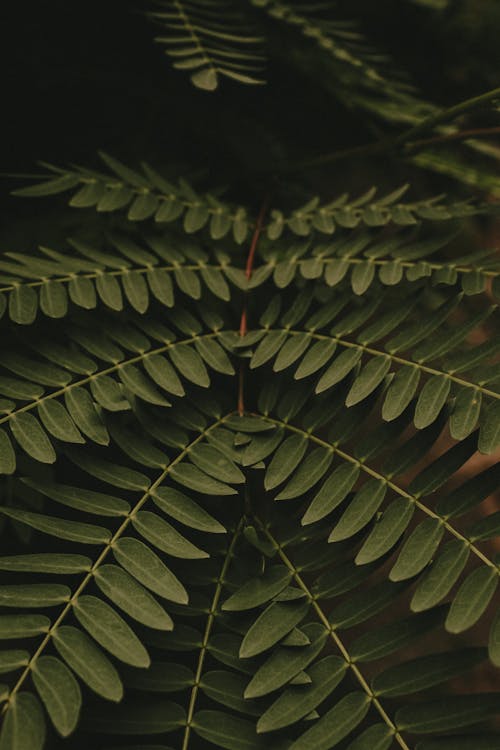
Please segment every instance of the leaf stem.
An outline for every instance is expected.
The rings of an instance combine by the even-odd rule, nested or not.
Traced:
[[[224,579],[230,565],[235,546],[245,522],[245,517],[242,517],[235,531],[232,539],[225,556],[223,565],[218,579],[208,615],[202,643],[200,649],[195,679],[191,692],[186,720],[186,724],[182,746],[182,750],[187,750],[188,747],[195,707],[201,681],[210,635],[215,621],[215,617],[222,590]]]
[[[465,112],[479,107],[484,104],[495,99],[500,99],[500,88],[495,88],[478,96],[471,98],[451,107],[430,116],[405,131],[395,138],[385,138],[376,142],[324,154],[319,156],[293,163],[280,171],[284,173],[296,171],[300,169],[325,165],[347,158],[381,154],[393,150],[397,150],[401,147],[410,150],[438,143],[444,140],[452,140],[452,137],[441,136],[418,141],[412,140],[417,136]],[[462,138],[460,131],[454,134],[456,140],[461,140],[474,136],[466,131]],[[474,135],[484,135],[490,133],[478,132]],[[492,128],[491,132],[498,132],[498,128]]]
[[[384,474],[366,465],[364,461],[353,456],[341,449],[303,429],[277,419],[259,414],[253,414],[260,418],[266,420],[275,425],[296,433],[308,440],[330,450],[346,461],[357,466],[365,473],[383,482],[398,495],[408,500],[426,515],[435,519],[453,536],[469,548],[473,554],[500,576],[500,567],[491,560],[469,539],[449,523],[447,519],[429,508],[414,495],[401,487]]]
[[[324,612],[316,599],[292,562],[279,543],[260,519],[256,517],[255,520],[278,553],[281,559],[293,576],[297,584],[306,595],[318,618],[324,626],[330,637],[337,647],[346,663],[352,671],[354,675],[382,719],[392,732],[402,750],[411,750],[376,696],[359,668],[352,659],[347,648]]]
[[[45,635],[41,642],[12,689],[6,702],[2,708],[2,715],[7,711],[11,700],[20,689],[30,674],[37,659],[44,651],[50,642],[54,633],[71,611],[74,603],[92,580],[96,569],[100,566],[115,544],[125,531],[130,523],[150,497],[153,492],[159,487],[174,467],[183,460],[191,448],[204,439],[206,435],[223,423],[231,415],[228,414],[220,418],[207,428],[182,450],[176,458],[166,467],[155,481],[144,493],[105,546],[94,563]]]
[[[255,255],[264,224],[265,215],[268,207],[269,199],[269,194],[264,200],[262,204],[258,215],[248,253],[245,270],[245,275],[248,282],[251,277],[255,260]],[[245,411],[244,396],[244,366],[241,362],[239,370],[238,399],[238,412],[241,417]],[[240,321],[239,332],[240,337],[246,336],[247,331],[248,320],[247,311],[247,302],[248,304],[247,294],[245,293]]]

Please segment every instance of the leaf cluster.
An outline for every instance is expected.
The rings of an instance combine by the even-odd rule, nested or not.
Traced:
[[[145,163],[137,171],[103,152],[106,174],[82,167],[50,167],[47,179],[16,191],[21,197],[44,198],[70,192],[69,207],[97,221],[100,231],[92,241],[76,233],[65,245],[26,252],[6,251],[0,261],[0,531],[5,545],[0,558],[0,750],[34,750],[97,746],[101,750],[201,750],[208,747],[251,750],[497,750],[499,692],[480,681],[500,667],[499,553],[500,515],[493,502],[500,485],[500,418],[498,312],[500,265],[494,248],[471,244],[465,230],[491,209],[485,195],[406,199],[406,187],[327,200],[314,196],[297,209],[276,208],[273,197],[264,198],[258,213],[242,199],[228,202],[219,191],[196,190],[183,176],[173,180]],[[215,89],[221,76],[243,84],[260,82],[264,37],[250,35],[248,22],[273,34],[282,26],[316,46],[305,69],[315,69],[316,54],[339,75],[334,89],[368,113],[390,102],[405,122],[420,100],[402,84],[386,77],[386,60],[377,60],[350,26],[333,17],[331,4],[254,0],[237,7],[217,0],[162,1],[153,17],[166,28],[162,42],[177,68],[189,70],[196,88]],[[399,143],[413,142],[426,128],[445,128],[446,115],[430,107]]]

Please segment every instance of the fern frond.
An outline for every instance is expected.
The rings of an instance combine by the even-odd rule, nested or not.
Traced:
[[[39,309],[48,318],[63,318],[71,311],[72,305],[87,310],[95,309],[99,301],[112,310],[121,311],[126,303],[142,315],[148,310],[151,301],[155,300],[168,307],[175,306],[175,288],[188,297],[197,300],[208,290],[217,298],[228,302],[231,297],[230,284],[244,281],[243,272],[231,266],[228,254],[216,249],[211,256],[197,245],[173,235],[151,236],[147,250],[128,236],[114,234],[100,247],[78,240],[69,240],[70,247],[65,253],[41,246],[39,256],[6,252],[5,257],[12,260],[0,260],[0,317],[6,311],[13,322],[22,325],[31,325],[35,320]]]
[[[36,353],[34,357],[18,354],[5,342],[0,375],[1,412],[0,421],[1,446],[0,472],[10,474],[16,470],[16,454],[11,441],[37,461],[50,464],[56,460],[53,438],[64,443],[82,444],[88,441],[103,446],[109,445],[108,414],[130,410],[137,400],[163,408],[171,406],[170,398],[185,395],[184,382],[207,388],[210,384],[209,371],[234,375],[234,370],[225,350],[217,340],[225,341],[220,322],[216,317],[208,330],[192,314],[178,308],[157,324],[152,321],[142,326],[140,317],[129,321],[101,320],[99,335],[86,325],[66,325],[59,334],[69,342],[66,346],[57,345],[35,333],[26,337],[26,347]],[[165,327],[165,321],[177,329],[177,333]],[[5,429],[8,425],[10,437]]]
[[[123,694],[122,682],[106,652],[128,665],[144,668],[150,664],[149,654],[140,639],[114,607],[155,631],[170,631],[174,625],[159,600],[165,599],[182,605],[188,601],[187,591],[177,577],[164,563],[165,555],[169,561],[206,558],[209,554],[190,541],[165,519],[164,515],[204,534],[225,533],[225,528],[189,497],[194,486],[206,495],[235,493],[234,489],[205,473],[199,466],[206,458],[198,447],[207,435],[225,422],[220,417],[193,439],[154,479],[121,466],[90,458],[76,465],[114,487],[127,490],[136,496],[130,504],[119,498],[56,483],[27,482],[59,505],[77,509],[91,524],[4,507],[1,512],[48,535],[70,540],[75,544],[94,545],[93,558],[55,554],[1,558],[0,568],[11,572],[28,571],[37,575],[49,572],[62,574],[69,569],[83,575],[72,590],[58,584],[7,585],[0,589],[1,604],[9,606],[12,597],[26,609],[63,605],[61,611],[51,619],[34,615],[2,616],[2,639],[45,633],[40,644],[17,660],[17,666],[25,666],[9,692],[8,702],[4,707],[5,723],[4,738],[23,715],[23,702],[28,694],[34,705],[39,705],[37,697],[24,691],[26,680],[33,675],[34,686],[57,730],[64,736],[73,732],[82,703],[78,684],[68,667],[95,692],[108,700],[119,701]],[[233,480],[243,478],[231,461],[212,446],[206,445],[204,450],[227,466]],[[100,523],[116,518],[114,529],[94,524],[96,514]],[[170,485],[171,478],[186,491],[187,496]],[[53,643],[58,657],[45,655]],[[193,463],[185,459],[192,451]],[[130,535],[133,529],[140,539]],[[109,563],[112,552],[115,563]],[[106,630],[105,621],[113,630]]]
[[[256,31],[241,7],[237,8],[226,0],[155,0],[159,10],[148,14],[163,27],[165,33],[154,40],[165,46],[166,54],[173,59],[173,68],[190,71],[190,80],[197,88],[212,91],[218,87],[220,77],[225,76],[240,83],[253,85],[266,83],[262,77],[265,66],[265,56],[262,50],[263,39]]]
[[[496,502],[500,481],[500,391],[498,321],[500,262],[482,230],[496,209],[477,200],[405,199],[407,185],[379,198],[374,188],[358,198],[312,199],[294,211],[293,195],[311,195],[302,184],[278,181],[283,210],[272,207],[270,185],[242,172],[236,183],[267,193],[258,215],[180,180],[172,184],[145,163],[139,172],[102,153],[107,172],[49,166],[47,180],[16,192],[29,197],[70,193],[70,206],[120,214],[103,223],[120,231],[100,235],[89,226],[81,238],[33,252],[8,252],[0,257],[0,531],[5,546],[0,557],[0,750],[52,750],[66,745],[118,750],[331,750],[498,750],[500,700],[484,671],[500,667],[500,516]],[[441,172],[497,191],[497,181],[484,159],[498,160],[498,148],[456,131],[464,114],[497,106],[498,88],[444,110],[420,100],[331,3],[264,0],[159,0],[152,18],[163,26],[166,52],[200,89],[214,90],[224,76],[243,83],[261,83],[262,45],[294,76],[289,91],[304,77],[313,82],[301,122],[324,106],[313,99],[323,90],[353,110],[366,115],[360,127],[377,129],[372,113],[389,123],[412,123],[402,134],[331,154],[333,158],[391,153],[386,163],[441,168],[433,153],[437,142],[463,142],[467,152],[450,161],[446,151]],[[241,140],[247,126],[273,139],[259,108],[231,121],[231,101],[223,99],[229,129]],[[274,144],[281,154],[296,140],[289,131]],[[467,153],[475,155],[474,171],[466,172]],[[246,162],[258,155],[242,141]],[[330,194],[331,178],[314,193]],[[331,135],[326,121],[317,139]],[[467,237],[458,238],[459,224],[466,224]],[[207,143],[219,136],[210,126]]]
[[[465,294],[469,296],[481,293],[491,285],[491,292],[495,298],[499,298],[499,266],[497,249],[481,250],[454,257],[452,243],[454,235],[436,233],[430,240],[419,236],[414,232],[401,229],[386,235],[368,231],[338,232],[332,242],[315,244],[311,241],[286,246],[275,243],[260,251],[266,264],[259,267],[257,277],[251,281],[252,286],[262,285],[271,275],[276,286],[282,290],[299,279],[310,280],[323,280],[328,287],[335,287],[348,278],[354,295],[360,296],[378,283],[388,287],[396,287],[405,280],[412,283],[425,279],[434,286],[460,284]]]
[[[398,418],[407,408],[424,380],[414,407],[414,424],[419,430],[427,427],[441,417],[443,406],[453,397],[450,419],[451,435],[457,439],[465,439],[476,426],[482,406],[486,417],[481,428],[480,450],[491,453],[498,447],[497,439],[490,439],[491,425],[497,417],[497,410],[491,406],[500,400],[497,389],[498,375],[495,364],[498,346],[472,346],[464,350],[464,343],[472,332],[492,315],[496,307],[480,312],[457,327],[456,320],[460,318],[459,297],[449,299],[433,311],[424,313],[419,296],[397,300],[392,306],[386,291],[383,316],[376,315],[384,298],[380,295],[363,301],[356,309],[342,315],[350,297],[348,293],[334,297],[330,302],[314,310],[312,294],[306,287],[292,306],[277,321],[264,318],[256,345],[253,331],[248,333],[253,351],[249,367],[254,370],[273,362],[273,371],[278,372],[294,367],[296,379],[313,376],[317,378],[315,392],[320,394],[342,384],[349,384],[343,398],[347,407],[354,407],[370,397],[385,382],[388,388],[382,407],[383,419],[390,421]],[[245,337],[240,345],[245,348]],[[487,364],[492,360],[492,370]],[[491,408],[491,420],[487,415]]]
[[[247,238],[248,228],[247,212],[244,207],[229,207],[210,194],[198,195],[185,179],[178,185],[172,184],[148,165],[142,164],[143,173],[136,172],[109,155],[100,152],[100,157],[113,174],[105,174],[80,167],[68,170],[48,165],[44,165],[57,176],[31,186],[15,190],[12,194],[27,197],[46,197],[78,188],[68,204],[75,208],[86,208],[95,207],[96,212],[105,213],[126,210],[129,221],[139,222],[151,218],[160,223],[168,223],[182,219],[183,229],[188,234],[193,234],[208,225],[212,239],[219,239],[231,232],[236,242],[241,243]]]
[[[354,23],[332,18],[332,5],[327,3],[306,3],[296,0],[285,3],[272,0],[250,0],[252,5],[259,8],[278,23],[288,26],[316,45],[319,50],[326,85],[333,94],[344,101],[347,106],[360,108],[374,113],[386,120],[411,122],[428,112],[428,105],[414,96],[411,87],[387,71],[388,58],[370,48]]]
[[[290,229],[297,236],[307,236],[315,230],[323,234],[330,235],[338,228],[346,228],[353,229],[359,226],[382,227],[392,223],[397,226],[411,226],[426,220],[442,221],[469,216],[493,209],[485,206],[478,206],[469,201],[447,204],[442,202],[443,196],[438,196],[430,199],[412,202],[401,202],[400,198],[408,191],[409,185],[405,185],[375,200],[376,188],[371,188],[357,199],[351,200],[348,194],[344,194],[321,207],[319,198],[315,197],[287,216],[280,210],[271,210],[270,215],[271,219],[267,227],[268,237],[273,240],[278,239],[286,228]]]

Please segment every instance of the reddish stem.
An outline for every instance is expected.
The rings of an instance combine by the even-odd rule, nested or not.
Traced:
[[[245,275],[248,281],[252,274],[258,242],[262,232],[265,214],[267,209],[268,201],[267,197],[262,205],[258,215],[250,246],[245,269]],[[245,411],[244,398],[244,375],[243,366],[241,364],[239,374],[238,411],[241,417]],[[240,336],[245,336],[247,332],[247,298],[245,294],[240,322],[239,332]]]

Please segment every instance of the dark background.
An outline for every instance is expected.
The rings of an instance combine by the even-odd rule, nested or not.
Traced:
[[[0,19],[2,34],[1,56],[3,134],[0,143],[0,171],[3,175],[16,173],[41,174],[45,171],[35,163],[40,159],[62,166],[72,162],[98,167],[97,150],[104,149],[133,166],[144,158],[157,166],[192,172],[194,164],[203,171],[206,185],[229,184],[242,201],[259,205],[269,177],[260,173],[272,170],[273,163],[293,156],[298,159],[373,140],[374,134],[364,123],[363,115],[352,113],[320,91],[321,82],[305,79],[279,62],[271,61],[268,87],[246,87],[225,80],[217,93],[195,91],[185,74],[172,71],[161,47],[151,41],[156,29],[144,15],[148,5],[140,0],[88,0],[84,2],[26,0],[1,4]],[[392,53],[399,67],[408,69],[413,80],[422,87],[424,96],[439,104],[449,104],[497,85],[500,57],[496,33],[500,23],[500,4],[491,0],[457,0],[452,14],[434,13],[405,0],[339,0],[340,11],[357,15],[362,27],[380,47]],[[6,250],[6,244],[31,245],[55,208],[64,206],[64,198],[53,201],[28,201],[9,198],[9,190],[23,183],[5,175],[0,180],[0,247]],[[356,174],[331,169],[303,176],[311,190],[363,188],[370,177],[368,166],[361,165]]]

